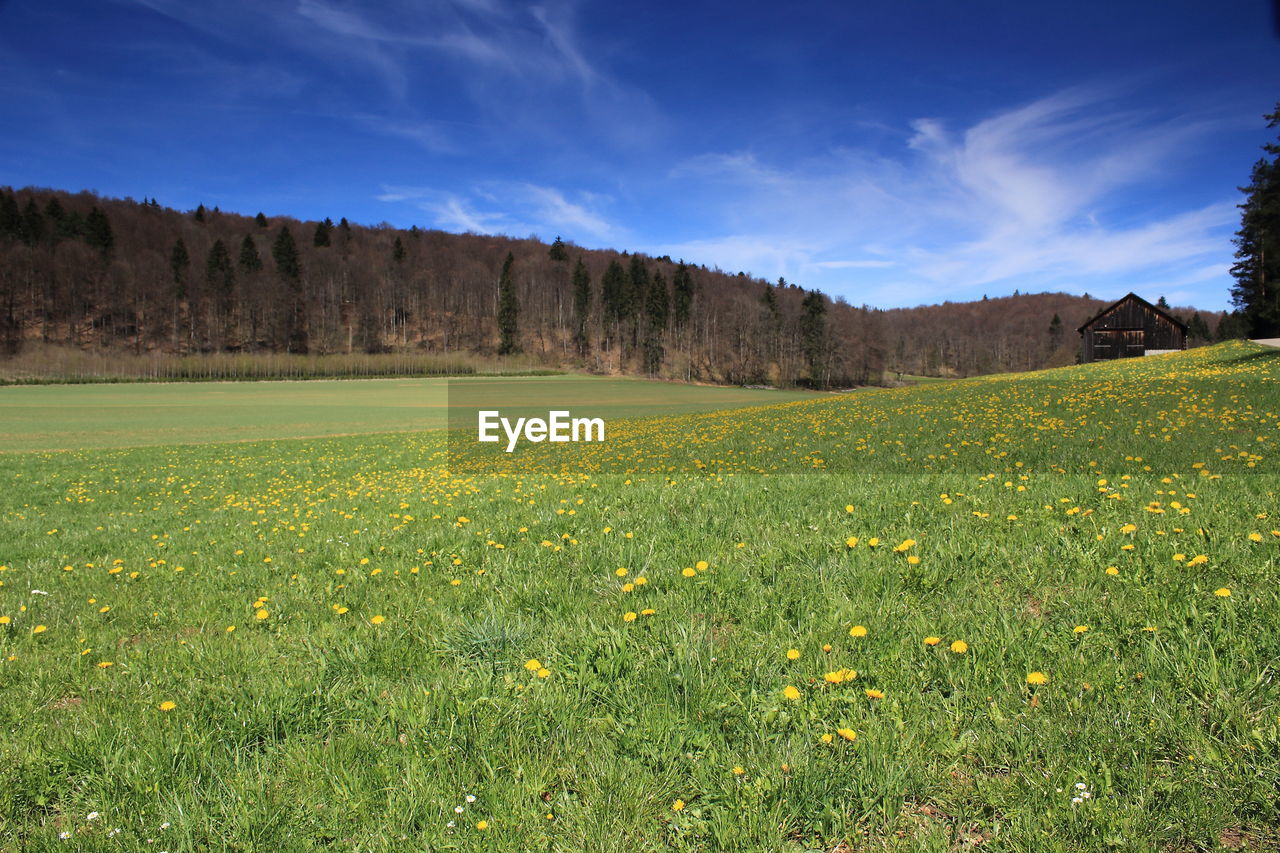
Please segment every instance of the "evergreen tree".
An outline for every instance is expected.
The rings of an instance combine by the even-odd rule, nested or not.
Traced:
[[[255,221],[259,228],[267,228],[269,224],[267,219],[261,211],[256,214]]]
[[[663,340],[669,315],[670,300],[665,278],[656,271],[649,279],[645,303],[645,313],[646,329],[643,355],[645,371],[651,375],[657,374],[661,367],[664,356]]]
[[[65,214],[64,209],[55,195],[48,203],[45,208],[44,215],[55,223],[59,223]]]
[[[690,317],[695,291],[695,282],[686,264],[682,261],[678,266],[673,278],[673,298],[672,302],[674,326],[680,330],[686,326]]]
[[[21,235],[23,242],[32,247],[42,241],[45,235],[45,221],[33,198],[29,198],[22,215]]]
[[[398,235],[394,242],[392,252],[392,260],[397,264],[402,264],[406,257],[406,251],[401,239]]]
[[[588,347],[587,323],[591,306],[592,294],[590,273],[580,257],[573,272],[572,279],[576,328],[575,333],[575,342],[580,355],[584,355]]]
[[[17,204],[15,197],[12,193],[0,190],[0,238],[11,239],[17,239],[21,237],[22,231],[22,216]]]
[[[65,213],[58,222],[55,231],[56,239],[73,239],[84,237],[91,245],[95,245],[89,236],[85,219],[74,210]]]
[[[1056,351],[1061,347],[1063,335],[1062,322],[1058,314],[1055,312],[1049,324],[1049,341],[1051,350]]]
[[[1161,309],[1167,311],[1171,308],[1165,297],[1162,294],[1158,299],[1156,306]]]
[[[1206,322],[1198,311],[1193,313],[1187,323],[1188,327],[1188,336],[1194,340],[1203,341],[1207,341],[1211,338],[1211,333]]]
[[[242,271],[246,273],[252,273],[260,271],[264,266],[251,235],[246,234],[243,239],[238,259],[238,263]]]
[[[317,247],[327,247],[331,245],[330,237],[333,225],[330,219],[326,218],[324,221],[317,223],[313,238],[313,244]]]
[[[202,203],[200,203],[195,211],[194,216],[195,221],[202,223],[206,222],[206,210]]]
[[[1225,312],[1220,319],[1215,332],[1215,338],[1218,342],[1229,340],[1244,338],[1247,332],[1247,323],[1241,311]]]
[[[602,294],[601,301],[606,320],[612,322],[620,322],[624,316],[624,306],[625,292],[627,285],[627,274],[618,259],[612,259],[609,264],[602,278]]]
[[[622,316],[626,319],[638,319],[644,308],[646,295],[649,289],[649,272],[646,264],[639,255],[632,255],[629,264],[627,278],[627,285],[624,292],[622,308]]]
[[[91,210],[83,224],[83,231],[86,242],[92,247],[98,249],[104,258],[110,255],[114,245],[114,237],[110,221],[105,212],[95,205]],[[63,220],[69,232],[73,229],[72,215]]]
[[[176,288],[177,299],[182,300],[186,297],[185,276],[190,264],[190,259],[188,251],[183,240],[179,237],[171,249],[170,260],[170,266]]]
[[[809,368],[810,381],[817,386],[825,385],[824,373],[827,352],[826,313],[826,301],[821,292],[815,290],[809,292],[802,301],[802,312],[799,320],[802,350]]]
[[[351,228],[346,217],[341,217],[338,227],[342,237],[345,239],[350,239]]]
[[[498,354],[503,355],[519,352],[518,333],[518,323],[519,305],[512,276],[513,254],[509,252],[503,264],[499,282],[499,295],[497,313],[497,322],[500,339]]]
[[[301,275],[300,259],[297,247],[288,226],[282,226],[273,244],[272,253],[279,275],[288,282],[296,283],[300,281]]]
[[[232,292],[234,285],[234,268],[229,252],[222,240],[218,239],[214,243],[209,252],[206,261],[206,279],[212,289],[226,295]]]
[[[1241,205],[1241,225],[1235,239],[1237,261],[1230,270],[1236,281],[1231,290],[1232,302],[1239,310],[1249,335],[1256,338],[1280,336],[1280,144],[1268,143],[1262,147],[1272,159],[1262,158],[1254,164],[1249,185],[1239,189],[1246,194],[1246,200]],[[1268,128],[1280,127],[1280,102],[1274,112],[1265,116]]]
[[[548,253],[550,260],[558,262],[567,262],[569,258],[565,245],[558,235],[551,246]]]

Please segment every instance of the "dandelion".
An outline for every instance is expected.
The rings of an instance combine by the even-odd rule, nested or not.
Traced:
[[[839,728],[836,733],[843,739],[851,742],[856,740],[857,736],[856,732],[848,728]]]
[[[1120,573],[1118,568],[1114,566],[1109,566],[1105,571],[1106,574],[1110,576],[1116,576]]]
[[[846,543],[847,548],[853,548],[857,546],[859,542],[859,538],[856,536],[852,536],[847,538]]]
[[[744,775],[746,771],[740,766],[734,766],[731,771],[734,775],[739,776]]]
[[[1037,686],[1048,684],[1048,676],[1042,672],[1034,671],[1026,675],[1026,683],[1030,685]]]
[[[656,614],[656,610],[652,608],[644,608],[640,613],[640,615],[645,616],[650,616]]]
[[[930,646],[936,646],[941,642],[941,638],[937,636],[928,636],[923,639],[923,644]]]
[[[1231,596],[1231,589],[1224,587],[1215,590],[1214,595],[1218,597],[1226,598]]]
[[[883,691],[876,689],[865,689],[865,695],[870,699],[883,699],[885,695]]]
[[[480,820],[475,825],[477,830],[482,831],[486,831],[489,827],[489,823],[485,820]]]
[[[697,574],[695,569],[686,567],[682,571],[682,575],[687,578],[693,577]]]
[[[32,630],[32,634],[39,634],[43,633],[48,630],[46,625],[40,624],[35,626]]]
[[[546,679],[551,674],[549,670],[545,668],[541,668],[535,673],[538,678]]]
[[[833,735],[829,733],[825,733],[820,736],[821,742],[825,744],[829,744],[833,742]]]
[[[259,608],[255,613],[255,618],[260,621],[265,620],[269,618],[270,614],[268,610],[264,608]]]
[[[624,622],[630,623],[635,621],[638,615],[634,612],[627,612],[622,617]]]
[[[615,570],[615,575],[620,578],[626,576],[630,571],[626,568],[620,567]]]
[[[786,656],[788,660],[795,660],[799,658],[801,654],[798,649],[790,649],[786,652]]]
[[[161,702],[158,707],[161,712],[170,712],[177,708],[176,702],[172,700],[166,700]]]
[[[370,620],[371,624],[376,625],[382,624],[385,620],[385,616],[379,614],[373,616]]]
[[[1089,627],[1084,625],[1078,625],[1073,628],[1073,634],[1081,634],[1086,633],[1089,629]]]
[[[849,634],[852,637],[858,638],[867,636],[867,627],[860,625],[855,625],[850,629]]]
[[[709,566],[708,562],[704,560],[700,560],[695,563],[695,567],[697,571],[703,571],[708,570]]]
[[[789,685],[783,689],[782,694],[787,700],[797,700],[801,698],[801,693],[795,686]]]
[[[0,625],[9,625],[11,622],[11,618],[8,616],[0,616]]]
[[[676,812],[682,811],[685,807],[685,802],[681,799],[676,799],[671,806],[671,811]]]
[[[524,668],[530,671],[535,672],[542,668],[542,663],[537,659],[530,659],[524,664]]]
[[[965,641],[961,640],[957,640],[950,644],[950,651],[956,654],[962,654],[966,653],[969,647]]]

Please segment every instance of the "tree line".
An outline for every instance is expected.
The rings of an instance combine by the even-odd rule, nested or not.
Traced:
[[[179,212],[151,199],[107,199],[88,192],[0,188],[0,352],[12,356],[31,346],[65,346],[181,356],[216,353],[512,355],[543,365],[711,382],[832,387],[880,383],[886,374],[958,375],[1030,369],[1074,361],[1077,327],[1108,300],[1057,294],[1039,294],[889,311],[854,305],[780,279],[776,283],[673,259],[609,250],[587,250],[567,242],[354,224],[344,218],[305,222],[285,217],[247,216],[204,207]],[[1198,340],[1231,333],[1230,317],[1196,314]]]

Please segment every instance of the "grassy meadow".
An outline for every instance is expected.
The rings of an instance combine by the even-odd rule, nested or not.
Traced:
[[[1170,356],[835,396],[715,398],[715,389],[662,388],[685,401],[652,417],[610,421],[608,442],[567,453],[544,445],[510,458],[448,450],[430,380],[323,385],[200,386],[242,402],[186,393],[193,409],[153,395],[181,385],[0,389],[0,477],[0,850],[945,851],[974,848],[1015,851],[1280,849],[1280,477],[1280,351],[1237,342]],[[605,380],[583,380],[584,401],[633,402],[643,383],[603,398]],[[499,398],[538,391],[533,377],[498,387]]]

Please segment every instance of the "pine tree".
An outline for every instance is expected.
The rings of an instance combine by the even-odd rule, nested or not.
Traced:
[[[1063,335],[1062,322],[1058,314],[1055,312],[1051,320],[1048,328],[1050,349],[1055,352],[1061,347]]]
[[[657,271],[649,279],[645,303],[645,320],[646,326],[643,357],[645,371],[651,375],[658,374],[664,357],[663,337],[665,333],[669,314],[670,299],[665,278]]]
[[[194,216],[195,221],[202,223],[206,222],[206,210],[202,203],[200,203],[195,211]]]
[[[114,237],[109,218],[99,207],[94,205],[83,224],[83,230],[86,241],[91,247],[98,249],[104,258],[109,257],[114,245]],[[72,221],[72,216],[68,216],[64,220],[67,230],[71,231],[75,225]]]
[[[397,264],[402,264],[406,257],[406,251],[401,239],[398,235],[395,239],[392,250],[392,260]]]
[[[56,196],[51,198],[45,208],[44,215],[57,224],[62,219],[65,214],[64,210]]]
[[[327,247],[331,245],[330,235],[333,227],[330,219],[326,218],[325,220],[317,224],[313,237],[313,244],[317,247]]]
[[[214,243],[210,250],[206,259],[206,279],[211,288],[225,295],[230,294],[234,286],[234,269],[229,252],[222,240],[218,239]]]
[[[1241,205],[1241,226],[1235,239],[1237,261],[1230,270],[1236,281],[1231,290],[1232,302],[1239,310],[1248,334],[1254,338],[1280,337],[1280,144],[1268,143],[1262,146],[1271,159],[1261,158],[1254,164],[1249,185],[1239,189],[1246,194],[1246,200]],[[1280,102],[1274,112],[1265,116],[1268,128],[1280,127]]]
[[[626,272],[618,260],[613,258],[609,264],[602,278],[602,307],[607,321],[616,323],[621,321],[624,315],[624,303],[627,278]]]
[[[550,260],[558,262],[567,262],[569,258],[565,245],[558,235],[551,246],[548,253]]]
[[[0,238],[9,239],[17,239],[21,237],[22,231],[22,217],[14,195],[10,192],[0,191]]]
[[[1167,311],[1171,308],[1165,297],[1162,294],[1158,299],[1156,306],[1161,309]]]
[[[181,301],[186,295],[185,276],[190,264],[190,256],[183,240],[179,237],[171,249],[170,260],[170,266],[176,288],[177,299]]]
[[[251,235],[245,234],[242,242],[238,260],[239,266],[244,273],[252,273],[260,271],[264,266]]]
[[[1188,327],[1188,336],[1194,340],[1201,341],[1207,341],[1211,338],[1211,333],[1206,322],[1198,311],[1193,313],[1187,323]]]
[[[518,333],[518,323],[519,305],[512,276],[513,254],[509,252],[503,264],[499,282],[499,295],[497,313],[497,322],[500,339],[498,354],[503,355],[519,352]]]
[[[815,290],[809,292],[802,301],[802,313],[800,319],[801,346],[809,369],[809,379],[815,385],[820,387],[825,385],[825,365],[827,353],[826,314],[826,301],[821,292]]]
[[[288,226],[283,226],[277,236],[272,248],[272,255],[281,278],[296,284],[301,278],[301,269],[298,249]]]
[[[267,219],[261,211],[256,214],[255,221],[259,228],[267,228],[269,224]]]
[[[577,349],[580,355],[585,355],[589,345],[587,330],[587,326],[592,300],[592,291],[590,274],[583,260],[579,258],[573,272],[572,281],[576,327],[574,336]]]
[[[46,229],[44,218],[36,204],[34,198],[30,198],[22,213],[21,235],[23,242],[30,246],[34,246],[44,239]]]
[[[681,260],[673,277],[673,319],[676,329],[683,329],[687,324],[689,320],[696,288],[694,280],[686,264]]]

